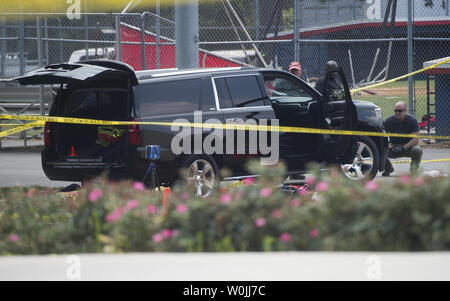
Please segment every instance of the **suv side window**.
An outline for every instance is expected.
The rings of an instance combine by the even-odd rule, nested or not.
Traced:
[[[136,107],[138,117],[143,117],[163,115],[192,113],[200,108],[201,79],[189,79],[187,80],[180,80],[159,82],[144,84],[142,84],[136,88]]]
[[[264,75],[264,84],[266,88],[267,93],[271,100],[275,100],[282,103],[292,103],[305,102],[312,101],[314,97],[311,93],[304,88],[293,80],[279,75],[269,74],[271,75]]]
[[[217,78],[216,80],[215,78],[215,83],[218,95],[219,100],[220,108],[232,108],[233,106],[230,93],[228,87],[226,83],[225,78]]]
[[[244,107],[261,106],[265,105],[261,89],[256,76],[251,75],[249,76],[241,76],[231,77],[215,78],[215,84],[221,109],[237,107]]]
[[[259,85],[256,76],[238,76],[236,77],[229,77],[225,78],[231,97],[234,107],[245,107],[260,106],[264,106],[263,96]]]
[[[201,81],[201,107],[203,112],[207,112],[214,111],[216,110],[216,106],[213,88],[211,82],[211,78],[202,78]]]

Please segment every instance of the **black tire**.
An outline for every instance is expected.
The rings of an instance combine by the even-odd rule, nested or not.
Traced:
[[[381,157],[380,152],[376,144],[372,139],[367,136],[357,136],[357,147],[356,156],[352,163],[348,164],[342,164],[340,170],[344,175],[353,180],[358,180],[373,179],[378,173],[381,161]]]
[[[203,197],[204,198],[209,196],[213,190],[220,182],[220,177],[218,164],[216,162],[211,156],[205,155],[193,155],[186,158],[182,165],[183,168],[188,170],[184,176],[183,180],[190,186],[194,186],[197,192],[197,196]]]

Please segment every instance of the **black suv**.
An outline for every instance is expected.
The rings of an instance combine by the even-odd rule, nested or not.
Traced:
[[[372,103],[352,100],[343,72],[339,69],[327,74],[326,79],[337,76],[344,88],[338,96],[334,93],[321,93],[290,73],[274,69],[242,68],[209,68],[203,69],[135,71],[129,66],[120,62],[98,60],[79,63],[50,65],[14,79],[25,85],[44,84],[60,85],[48,115],[55,116],[125,121],[166,122],[182,119],[192,122],[203,122],[213,119],[220,123],[246,122],[250,120],[256,124],[277,119],[280,126],[328,129],[348,129],[383,132],[381,110]],[[232,179],[249,176],[244,169],[245,163],[249,158],[263,156],[259,150],[251,151],[250,134],[247,130],[244,140],[236,141],[234,150],[223,153],[208,154],[193,147],[191,154],[175,154],[172,149],[173,138],[181,133],[179,129],[164,125],[101,126],[57,123],[46,123],[44,132],[45,148],[42,152],[42,166],[47,177],[53,180],[80,181],[108,169],[111,175],[142,180],[148,169],[147,145],[160,145],[160,158],[157,163],[159,177],[162,183],[171,183],[177,179],[181,168],[187,168],[187,179],[197,185],[199,194],[206,196],[219,179],[219,169],[228,168],[233,172]],[[344,173],[352,179],[371,178],[384,169],[387,141],[384,137],[354,136],[279,132],[279,156],[287,165],[290,173],[297,174],[304,172],[306,163],[312,161],[340,164]],[[195,145],[195,138],[201,143],[213,130],[185,131]],[[228,129],[220,138],[226,141],[227,137]],[[243,142],[245,151],[238,150]],[[239,139],[236,132],[232,139]]]

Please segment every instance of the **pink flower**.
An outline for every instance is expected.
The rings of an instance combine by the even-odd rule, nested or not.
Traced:
[[[306,178],[305,183],[309,185],[309,186],[313,185],[315,181],[315,177],[313,176]]]
[[[374,181],[369,181],[365,183],[365,188],[370,191],[376,191],[378,188],[378,183],[377,183]]]
[[[35,191],[35,189],[33,188],[31,189],[27,192],[28,199],[29,197],[30,199],[33,195]]]
[[[88,197],[91,202],[95,202],[100,198],[104,195],[103,194],[102,190],[97,188],[98,189],[95,189],[90,192]]]
[[[319,235],[319,231],[316,227],[315,229],[313,229],[309,232],[309,236],[312,238],[314,238],[318,236]]]
[[[288,233],[285,232],[281,234],[280,239],[283,242],[289,242],[291,239],[291,235]]]
[[[423,178],[419,177],[415,179],[414,178],[413,185],[415,186],[419,186],[423,184],[424,182]]]
[[[158,243],[162,241],[163,239],[163,235],[159,233],[157,233],[153,235],[152,238],[153,242]]]
[[[150,214],[157,214],[157,208],[153,205],[149,205],[147,208],[147,212]]]
[[[240,200],[244,195],[244,191],[242,190],[240,190],[235,193],[235,198],[236,200]]]
[[[122,209],[120,208],[116,208],[114,211],[106,216],[106,221],[108,222],[112,222],[116,221],[120,219],[122,214]]]
[[[265,219],[261,217],[259,219],[258,217],[255,221],[256,228],[257,226],[258,228],[263,227],[266,223]]]
[[[232,200],[232,195],[229,193],[225,193],[221,195],[220,202],[224,204],[227,204],[231,202]]]
[[[180,198],[182,201],[186,201],[189,197],[189,194],[185,192],[183,192],[180,197]]]
[[[129,209],[133,209],[138,207],[138,202],[135,200],[131,200],[127,202],[127,208]]]
[[[271,217],[278,218],[281,216],[281,210],[277,209],[273,210],[271,214],[273,216]]]
[[[408,184],[410,180],[410,177],[407,175],[402,175],[399,180],[401,184]]]
[[[297,190],[297,191],[299,195],[304,195],[308,194],[308,191],[306,187],[302,187]]]
[[[19,238],[18,235],[14,234],[11,234],[9,238],[11,242],[15,243],[18,242]]]
[[[133,189],[141,191],[144,191],[145,189],[145,187],[143,183],[141,182],[134,182],[133,185]]]
[[[161,233],[164,239],[165,238],[170,238],[172,235],[172,231],[169,229],[163,229]]]
[[[177,237],[178,235],[178,230],[174,229],[176,230],[172,230],[172,234],[171,232],[172,237]]]
[[[319,181],[321,182],[318,182],[316,186],[316,190],[319,191],[319,192],[328,190],[328,183],[324,181]]]
[[[271,195],[272,193],[272,189],[270,188],[263,188],[262,190],[261,188],[260,195],[262,197],[267,197]]]
[[[176,207],[176,211],[179,213],[183,213],[187,211],[187,206],[184,204],[177,204]]]
[[[294,207],[298,207],[300,204],[300,200],[296,199],[292,199],[294,200],[291,200],[291,206]]]
[[[246,178],[243,180],[243,184],[246,186],[249,186],[254,184],[256,180],[255,179],[254,177],[249,177],[251,178]]]

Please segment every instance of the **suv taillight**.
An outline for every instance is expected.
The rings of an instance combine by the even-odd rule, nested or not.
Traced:
[[[49,148],[50,146],[50,122],[46,122],[44,128],[44,144],[46,148]]]
[[[133,125],[128,125],[128,132],[129,146],[139,146],[141,143],[141,132],[140,128],[138,124],[131,124]],[[138,120],[133,120],[136,121]]]

